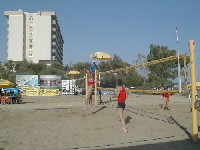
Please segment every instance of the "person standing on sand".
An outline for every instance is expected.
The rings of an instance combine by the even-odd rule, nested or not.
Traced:
[[[162,101],[164,98],[164,104],[161,110],[162,111],[166,109],[167,108],[171,109],[172,111],[171,106],[169,102],[170,98],[170,92],[169,94],[168,89],[165,88],[163,89],[167,91],[163,93],[163,96]]]
[[[118,79],[117,82],[118,83],[116,96],[117,96],[118,105],[117,108],[119,120],[121,123],[122,129],[124,132],[128,132],[128,130],[127,130],[123,116],[123,111],[125,107],[125,101],[127,97],[125,87],[124,88],[122,79]]]
[[[88,90],[88,92],[87,94],[86,92],[87,96],[85,103],[85,108],[84,108],[85,110],[87,105],[89,105],[90,110],[91,109],[92,101],[93,87],[95,83],[95,82],[90,71],[86,70],[88,71],[86,71],[88,75],[88,88],[87,86]]]
[[[102,93],[100,88],[98,88],[99,100],[100,101],[99,104],[103,103],[102,102],[102,101],[101,97]]]

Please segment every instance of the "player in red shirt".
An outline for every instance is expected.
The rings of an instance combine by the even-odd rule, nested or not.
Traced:
[[[84,110],[86,110],[87,105],[92,111],[92,101],[93,87],[95,83],[95,82],[90,71],[86,70],[86,71],[88,75],[88,80],[87,78],[88,83],[88,87],[85,88],[89,89],[87,91],[89,92],[86,93],[86,97]]]
[[[169,104],[170,96],[170,92],[169,94],[168,90],[166,90],[166,88],[163,89],[167,91],[163,93],[164,104],[161,110],[162,111],[166,109],[167,108],[171,109],[170,102]]]
[[[126,92],[126,91],[123,85],[123,81],[120,79],[117,80],[118,84],[117,89],[117,95],[116,93],[118,104],[117,108],[118,112],[118,116],[122,126],[122,130],[125,132],[128,132],[128,130],[127,130],[123,116],[123,111],[125,107],[125,101],[127,97]]]

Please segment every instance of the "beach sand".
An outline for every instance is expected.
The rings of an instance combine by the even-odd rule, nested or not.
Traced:
[[[102,95],[103,103],[97,107],[93,105],[92,110],[88,109],[84,112],[84,107],[85,95],[80,95],[74,96],[68,95],[45,97],[32,97],[22,96],[23,101],[22,104],[14,104],[0,105],[0,150],[45,150],[88,149],[92,149],[96,150],[101,149],[121,149],[156,150],[160,149],[165,150],[172,149],[179,150],[200,149],[200,142],[194,143],[192,139],[192,114],[190,110],[190,101],[185,97],[181,96],[178,94],[172,96],[170,101],[172,105],[173,110],[160,111],[161,107],[163,103],[161,95],[144,95],[130,94],[126,101],[126,107],[124,111],[124,116],[128,131],[126,134],[121,129],[120,123],[117,116],[117,102],[108,95]],[[200,131],[200,120],[198,120],[198,127]]]

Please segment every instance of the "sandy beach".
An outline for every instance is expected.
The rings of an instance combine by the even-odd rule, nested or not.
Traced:
[[[200,149],[200,142],[194,143],[191,138],[192,130],[192,115],[190,111],[190,101],[185,97],[176,94],[171,97],[172,110],[159,111],[163,103],[161,95],[143,95],[131,94],[126,101],[126,107],[124,113],[125,120],[128,130],[125,134],[121,129],[117,116],[117,102],[108,95],[102,95],[103,104],[102,104],[97,107],[93,105],[92,110],[88,109],[84,113],[84,107],[85,95],[75,95],[77,96],[68,95],[45,97],[32,97],[22,96],[23,101],[22,104],[14,104],[0,105],[0,150],[55,150],[78,149],[84,150],[88,149],[92,149],[96,150],[101,149],[121,149],[156,150],[160,149],[165,150],[172,149],[179,150]],[[200,131],[200,120],[198,120],[199,128]]]

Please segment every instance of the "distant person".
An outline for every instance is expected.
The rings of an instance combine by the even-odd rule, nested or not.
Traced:
[[[90,66],[90,71],[93,78],[94,78],[95,74],[95,70],[99,69],[98,68],[98,67],[95,61],[94,60]]]
[[[0,96],[3,96],[1,87],[0,90]]]
[[[162,90],[166,89],[164,85],[165,84],[160,84],[161,88],[159,89]]]
[[[83,109],[86,109],[86,106],[89,106],[90,109],[93,109],[91,108],[92,102],[92,97],[93,91],[93,87],[95,83],[93,78],[91,72],[87,70],[88,71],[86,71],[88,75],[88,80],[87,78],[88,82],[88,88],[87,86],[88,90],[88,93],[85,94],[87,94],[85,104],[85,108]]]
[[[1,103],[6,104],[6,103],[10,103],[10,100],[12,100],[8,97],[7,96],[6,90],[2,89],[1,92]]]
[[[100,88],[98,88],[98,91],[100,104],[102,103],[102,101],[101,97],[102,93]]]
[[[2,100],[2,95],[3,97],[2,89],[0,87],[0,103]]]
[[[121,123],[122,129],[124,132],[128,132],[128,130],[127,130],[123,116],[123,111],[125,107],[125,101],[127,97],[125,87],[124,88],[122,79],[118,79],[117,82],[118,83],[116,97],[117,95],[118,107],[117,105],[118,115],[119,119]]]
[[[164,85],[165,84],[160,84],[161,88],[160,86],[160,90],[164,91],[166,89]],[[164,93],[165,92],[161,93],[162,97],[164,97]]]
[[[174,109],[171,109],[171,107],[170,102],[169,104],[171,94],[169,93],[167,88],[164,87],[165,92],[163,94],[162,101],[164,98],[164,104],[161,110],[162,111],[166,109],[167,108],[172,110]]]
[[[5,104],[5,100],[3,99],[4,93],[3,94],[3,89],[0,89],[0,102],[1,104]]]

